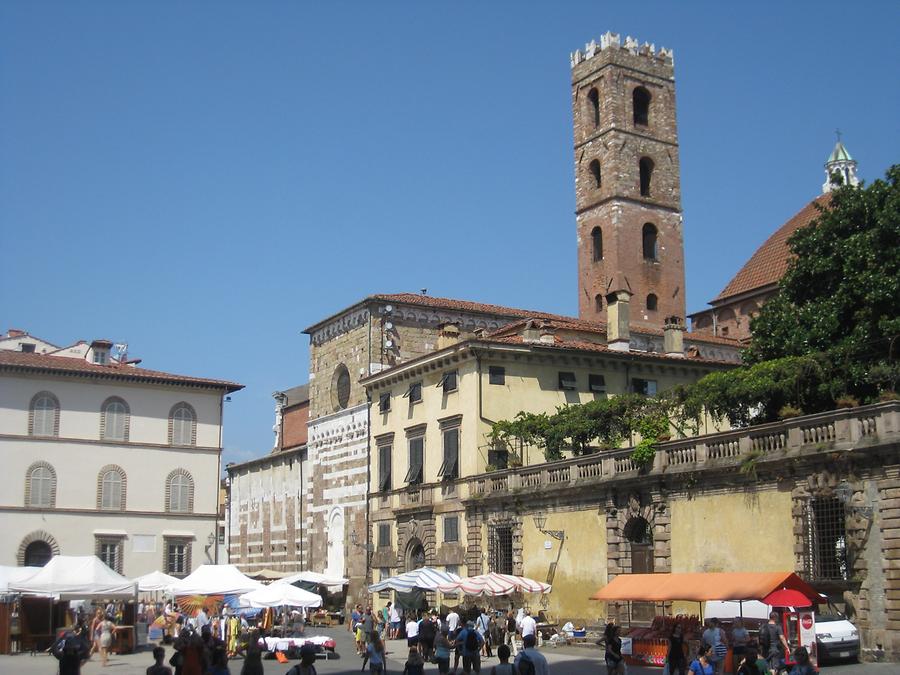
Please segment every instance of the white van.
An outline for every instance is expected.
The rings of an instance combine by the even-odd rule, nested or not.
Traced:
[[[826,605],[819,605],[819,611],[814,612],[818,662],[840,659],[858,660],[860,649],[859,633],[856,627],[830,603]],[[739,617],[767,620],[773,608],[758,601],[706,601],[704,611],[704,618],[717,618],[727,620]]]

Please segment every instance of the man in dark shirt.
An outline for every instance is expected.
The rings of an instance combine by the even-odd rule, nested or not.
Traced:
[[[768,623],[763,625],[760,630],[761,637],[761,641],[767,648],[765,655],[772,672],[777,672],[779,668],[783,665],[785,655],[790,649],[781,627],[777,622],[779,618],[778,613],[774,611],[770,613]]]
[[[363,630],[366,642],[369,643],[373,641],[375,627],[374,618],[371,606],[366,608],[363,620]]]

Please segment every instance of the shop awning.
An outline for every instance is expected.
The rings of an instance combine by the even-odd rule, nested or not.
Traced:
[[[792,572],[736,572],[729,573],[620,574],[593,595],[591,599],[607,601],[664,601],[757,600],[762,601],[776,590],[788,589],[800,592],[812,603],[819,602],[820,595],[808,584]]]

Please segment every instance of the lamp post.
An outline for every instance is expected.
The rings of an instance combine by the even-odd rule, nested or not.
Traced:
[[[547,517],[542,511],[537,511],[533,517],[533,519],[535,526],[541,533],[561,541],[565,540],[565,530],[549,530],[545,529]]]

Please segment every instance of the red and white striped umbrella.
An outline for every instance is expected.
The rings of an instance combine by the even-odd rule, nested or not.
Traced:
[[[461,592],[471,596],[498,596],[507,595],[518,592],[527,593],[538,593],[545,594],[551,591],[551,585],[527,578],[518,576],[496,573],[487,574],[464,578],[459,581],[438,586],[438,590],[445,593]]]

